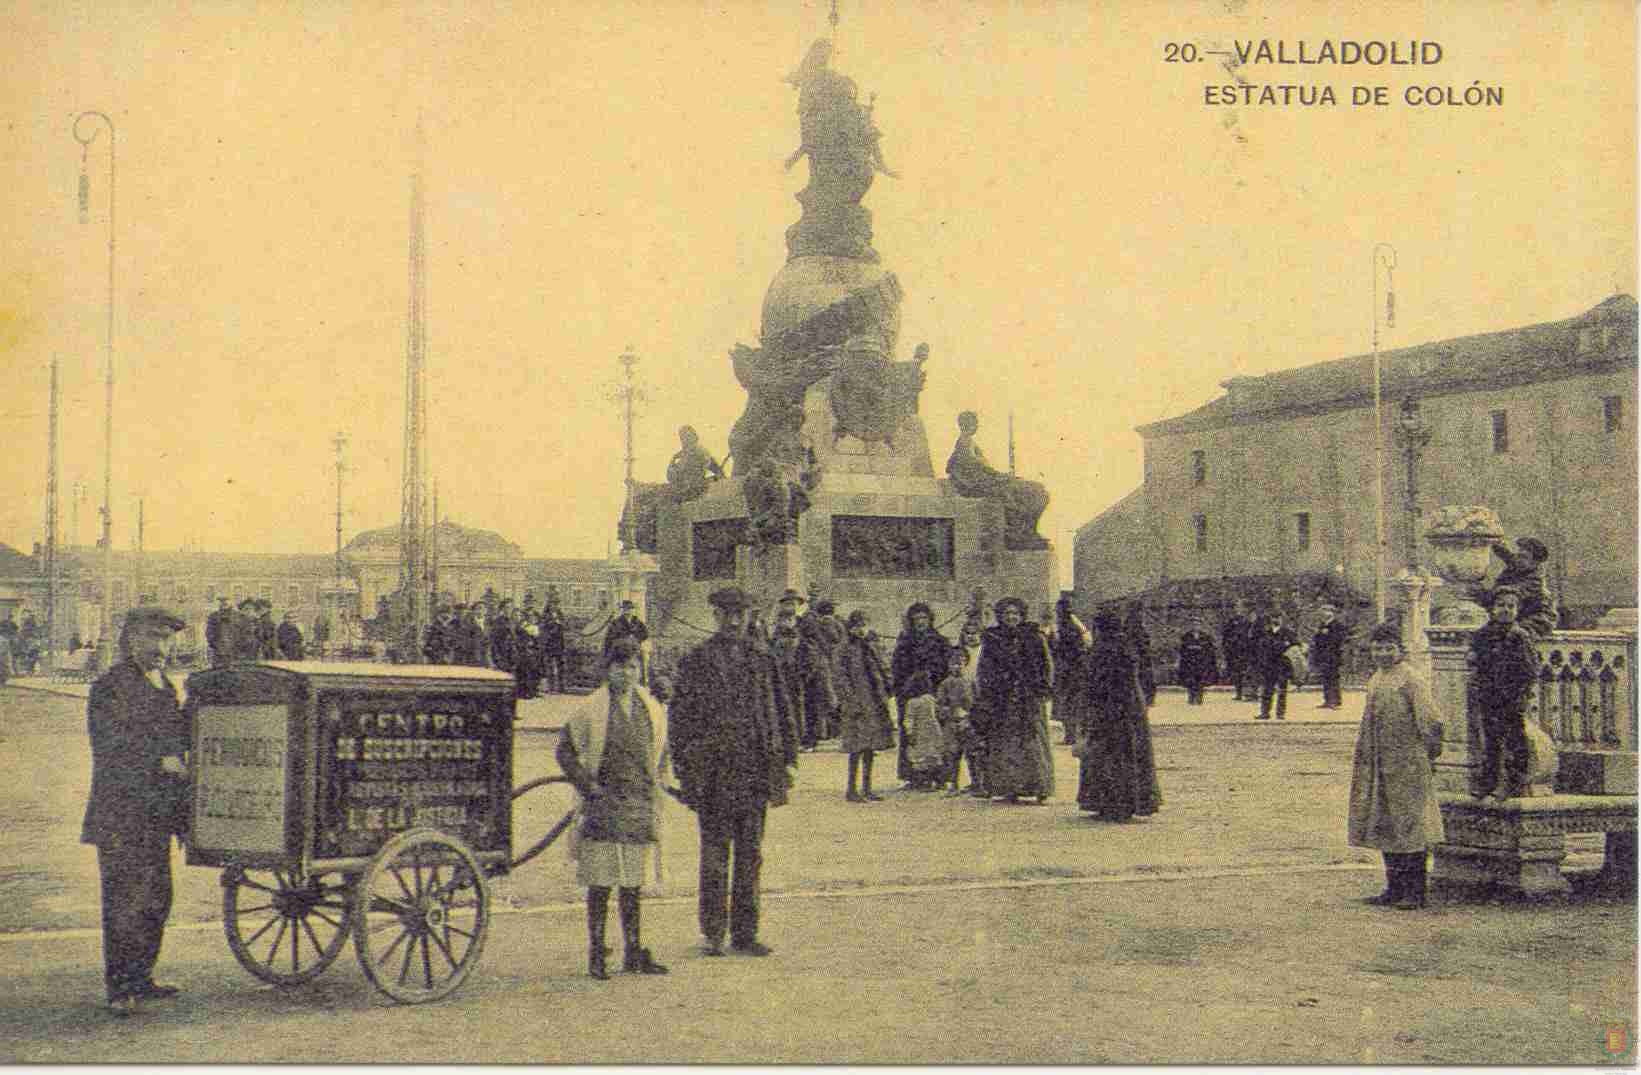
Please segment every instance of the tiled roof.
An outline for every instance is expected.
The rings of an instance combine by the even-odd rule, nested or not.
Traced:
[[[457,558],[487,558],[518,559],[521,555],[521,548],[493,531],[464,527],[445,518],[434,529],[433,535],[441,554]],[[361,532],[344,547],[344,554],[398,557],[400,528],[395,525]]]
[[[1461,390],[1475,384],[1501,381],[1530,382],[1563,376],[1588,368],[1637,361],[1636,299],[1619,293],[1577,317],[1509,330],[1443,340],[1379,353],[1382,396],[1392,401],[1409,394],[1424,396]],[[1223,383],[1227,394],[1183,415],[1139,426],[1136,430],[1145,437],[1279,417],[1293,411],[1362,405],[1373,397],[1373,357],[1370,352],[1255,377],[1235,377]]]

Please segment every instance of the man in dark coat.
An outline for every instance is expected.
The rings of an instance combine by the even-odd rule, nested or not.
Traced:
[[[611,620],[606,630],[603,646],[606,655],[613,643],[621,638],[630,638],[640,646],[641,682],[648,683],[647,657],[641,645],[648,640],[647,627],[636,612],[634,603],[629,600],[622,600],[619,607],[619,614]]]
[[[1208,632],[1201,618],[1193,618],[1190,626],[1180,637],[1178,649],[1178,675],[1181,683],[1187,690],[1189,705],[1203,705],[1206,685],[1214,680],[1217,670],[1217,657],[1212,637]]]
[[[1154,704],[1156,691],[1155,670],[1153,666],[1149,634],[1145,626],[1142,606],[1137,602],[1129,606],[1123,625],[1125,636],[1136,657],[1139,679],[1147,708]]]
[[[1240,600],[1235,603],[1233,611],[1222,630],[1222,647],[1227,675],[1234,689],[1234,701],[1250,700],[1248,687],[1250,646],[1253,639],[1253,623],[1247,614],[1245,606]]]
[[[1337,610],[1333,605],[1323,604],[1318,611],[1322,621],[1313,636],[1310,652],[1310,663],[1322,682],[1323,700],[1317,708],[1339,709],[1342,705],[1341,682],[1341,669],[1343,648],[1349,632],[1335,617]]]
[[[122,658],[90,687],[88,725],[93,763],[91,790],[80,841],[98,847],[106,989],[110,1011],[123,1017],[136,1011],[140,1002],[174,996],[176,988],[157,984],[152,977],[172,899],[169,837],[186,825],[188,728],[173,686],[162,670],[173,635],[185,625],[181,619],[161,608],[139,607],[128,612],[118,640]]]
[[[806,692],[805,683],[809,676],[814,657],[812,648],[799,629],[797,621],[797,608],[805,599],[795,589],[787,588],[777,603],[776,621],[770,634],[770,650],[775,659],[788,694],[789,707],[800,733],[802,749],[813,749],[816,744],[816,728],[806,717],[804,705]]]
[[[1285,625],[1280,610],[1271,610],[1265,617],[1257,635],[1254,653],[1261,684],[1260,700],[1261,712],[1255,719],[1263,720],[1271,718],[1273,698],[1275,702],[1275,719],[1285,720],[1286,701],[1291,669],[1285,657],[1287,649],[1298,642],[1294,632]]]
[[[287,611],[277,629],[276,636],[276,645],[280,659],[291,661],[302,661],[305,657],[305,645],[303,636],[293,611]]]
[[[669,719],[669,743],[673,767],[681,786],[680,799],[696,813],[700,832],[699,921],[707,956],[723,955],[726,927],[732,952],[755,956],[769,955],[770,949],[758,940],[760,850],[768,807],[783,804],[797,765],[799,735],[791,713],[782,706],[773,656],[760,652],[744,633],[749,600],[742,590],[730,585],[710,594],[718,630],[679,661]]]
[[[925,684],[924,690],[930,694],[946,676],[950,642],[934,628],[932,610],[926,603],[916,602],[907,608],[903,626],[891,658],[890,677],[897,710],[898,740],[897,776],[916,790],[933,790],[937,785],[914,770],[909,758],[905,706],[913,697],[913,683]]]
[[[848,630],[835,614],[835,605],[831,600],[816,596],[809,611],[798,618],[798,629],[809,645],[812,657],[809,674],[804,684],[804,713],[811,726],[805,729],[806,738],[813,737],[817,742],[833,738],[839,734],[838,700],[835,676],[838,655],[847,640]]]
[[[263,659],[259,636],[258,603],[255,598],[245,598],[239,603],[238,610],[231,622],[232,653],[235,660],[244,661],[257,661]]]
[[[511,600],[501,599],[495,614],[491,619],[487,630],[492,667],[500,671],[511,673],[517,673],[516,651],[516,633]]]
[[[1499,800],[1521,797],[1527,789],[1529,763],[1524,711],[1538,671],[1537,653],[1531,636],[1516,622],[1520,601],[1518,592],[1509,586],[1493,589],[1490,621],[1472,635],[1470,654],[1472,669],[1471,691],[1482,732],[1482,759],[1474,774],[1471,792],[1476,799],[1493,797]]]
[[[278,659],[277,628],[272,617],[271,602],[259,599],[256,603],[257,615],[254,625],[258,661]]]
[[[232,621],[234,614],[227,596],[218,597],[218,608],[207,616],[205,627],[205,635],[211,666],[217,666],[228,663],[233,657],[232,644],[233,634]]]
[[[564,620],[554,597],[550,592],[541,615],[539,647],[541,651],[542,671],[548,693],[561,693],[565,690],[564,679],[565,630]]]
[[[441,606],[426,630],[422,647],[424,659],[430,664],[444,664],[451,663],[450,657],[451,647],[454,641],[451,614],[449,609]]]

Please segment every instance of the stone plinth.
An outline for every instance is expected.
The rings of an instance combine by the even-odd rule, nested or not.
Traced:
[[[694,646],[714,625],[707,597],[715,588],[733,583],[749,591],[772,616],[775,598],[787,586],[832,598],[841,617],[858,608],[867,611],[872,628],[889,639],[897,635],[906,606],[918,601],[929,603],[942,630],[951,639],[978,588],[989,603],[1005,596],[1021,597],[1035,615],[1058,597],[1058,574],[1055,550],[1007,550],[1003,544],[1003,511],[1001,502],[957,496],[947,481],[928,477],[850,473],[831,470],[811,494],[811,506],[800,518],[798,543],[772,549],[730,548],[727,559],[708,545],[721,540],[748,514],[739,478],[716,482],[700,499],[662,508],[658,516],[658,575],[652,634],[663,648]],[[907,549],[912,541],[924,541],[931,547]]]
[[[1555,781],[1555,790],[1560,793],[1594,795],[1636,795],[1638,790],[1637,771],[1637,755],[1634,751],[1565,749],[1559,753],[1559,766]]]
[[[1480,748],[1479,730],[1469,712],[1469,647],[1473,630],[1468,628],[1430,628],[1426,631],[1429,643],[1430,682],[1434,699],[1443,720],[1443,752],[1434,764],[1437,791],[1467,795],[1471,786],[1471,776]]]
[[[1440,806],[1447,839],[1434,849],[1432,879],[1438,883],[1496,887],[1522,895],[1535,896],[1567,892],[1569,886],[1559,870],[1566,854],[1565,836],[1570,833],[1634,834],[1637,826],[1637,799],[1633,796],[1557,795],[1483,803],[1466,797],[1442,796]],[[1607,862],[1606,872],[1621,874],[1626,867],[1623,863]],[[1608,840],[1610,855],[1616,841]]]

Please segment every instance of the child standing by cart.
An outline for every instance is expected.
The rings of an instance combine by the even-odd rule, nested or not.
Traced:
[[[1441,751],[1441,726],[1429,686],[1406,661],[1397,627],[1382,623],[1370,634],[1371,652],[1377,669],[1367,685],[1367,697],[1355,753],[1349,799],[1348,840],[1352,846],[1375,848],[1383,853],[1388,884],[1383,892],[1365,901],[1373,905],[1409,909],[1423,908],[1426,897],[1426,858],[1429,847],[1444,840],[1444,830],[1435,792],[1432,763]]]
[[[624,945],[624,972],[654,975],[668,973],[668,968],[656,962],[640,940],[640,892],[649,858],[653,855],[655,880],[661,882],[658,815],[665,772],[668,766],[666,711],[641,685],[640,644],[628,637],[615,640],[604,652],[606,684],[580,702],[566,722],[557,749],[557,762],[580,794],[570,851],[577,865],[577,882],[587,887],[589,973],[594,979],[607,980],[605,933],[610,890],[616,887]]]

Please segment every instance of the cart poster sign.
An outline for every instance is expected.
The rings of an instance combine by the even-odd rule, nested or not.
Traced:
[[[284,820],[286,811],[287,707],[278,703],[247,705],[201,705],[196,716],[196,782],[192,840],[199,848],[278,853],[284,849]]]
[[[344,854],[379,845],[385,836],[413,827],[430,827],[483,839],[492,816],[491,753],[496,741],[493,715],[461,706],[423,705],[411,708],[352,708],[341,714],[335,747],[338,839]]]

